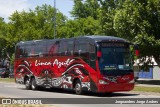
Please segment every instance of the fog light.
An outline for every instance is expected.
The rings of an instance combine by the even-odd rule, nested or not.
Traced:
[[[110,84],[108,83],[107,82],[103,80],[99,80],[99,84]]]
[[[133,78],[130,82],[129,80],[129,83],[135,83],[135,80]]]

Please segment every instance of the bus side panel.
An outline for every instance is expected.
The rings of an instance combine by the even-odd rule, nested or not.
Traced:
[[[73,83],[74,79],[78,79],[81,81],[83,89],[90,91],[97,91],[97,72],[92,68],[85,62],[81,59],[79,58],[67,57],[56,56],[58,57],[34,58],[20,59],[15,61],[15,72],[16,82],[20,83],[24,83],[24,77],[27,76],[29,77],[34,76],[36,80],[37,85],[44,86],[55,87],[64,88],[68,88],[72,89],[74,84]]]
[[[30,68],[30,63],[27,63],[29,62],[24,59],[20,58],[21,59],[16,59],[14,62],[14,74],[15,80],[17,83],[24,84],[24,83],[25,76],[29,76],[28,77],[32,75],[33,75],[33,73]]]

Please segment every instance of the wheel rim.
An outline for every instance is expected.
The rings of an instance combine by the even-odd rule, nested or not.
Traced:
[[[32,86],[31,84],[33,91],[35,88],[35,80],[32,80]]]
[[[29,80],[26,80],[26,81],[25,85],[27,89],[29,86]]]
[[[77,82],[75,89],[77,94],[78,93],[81,91],[81,85],[78,83]]]

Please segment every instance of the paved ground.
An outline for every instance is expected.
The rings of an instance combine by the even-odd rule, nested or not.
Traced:
[[[13,83],[6,83],[0,82],[0,96],[6,97],[19,98],[102,98],[100,97],[107,98],[160,98],[160,94],[154,93],[151,94],[147,92],[148,93],[142,92],[136,92],[132,91],[128,92],[117,92],[110,95],[105,94],[101,94],[91,93],[83,95],[77,95],[73,92],[75,91],[67,90],[58,89],[38,90],[39,91],[27,90],[25,89],[24,85],[17,84]]]
[[[147,79],[143,78],[145,79],[141,78],[137,80],[138,85],[139,84],[143,84],[150,85],[160,86],[160,79],[155,80],[153,79]]]
[[[110,95],[105,94],[96,94],[94,93],[82,95],[76,95],[74,92],[74,91],[58,89],[50,90],[41,90],[37,91],[27,90],[24,88],[24,85],[21,85],[13,83],[8,83],[0,82],[0,95],[1,97],[18,98],[83,98],[81,99],[88,98],[86,99],[93,98],[128,98],[156,98],[160,99],[160,94],[155,93],[141,92],[136,92],[132,91],[128,92],[120,92],[114,93]],[[97,107],[127,107],[129,106],[134,107],[132,106],[141,107],[159,107],[160,105],[158,104],[146,104],[142,105],[132,104],[120,104],[122,105],[116,104],[98,104],[100,105],[94,104],[74,104],[60,104],[55,106],[62,107],[88,107],[90,106],[95,107],[99,106]],[[153,85],[137,84],[140,86],[156,86],[158,85]],[[1,107],[1,104],[0,106]]]

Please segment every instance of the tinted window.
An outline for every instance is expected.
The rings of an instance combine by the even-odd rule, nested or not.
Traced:
[[[89,50],[90,52],[89,46],[89,42],[82,40],[76,40],[75,42],[75,46],[74,55],[77,57],[81,57],[85,62],[89,63]]]
[[[16,53],[15,57],[18,58],[25,56],[24,55],[24,47],[22,46],[16,46]]]
[[[59,41],[48,41],[47,44],[47,50],[48,56],[51,56],[58,55],[59,45]]]
[[[74,40],[72,39],[73,40],[69,40],[67,43],[67,55],[70,56],[71,55],[72,56],[73,55],[74,47]]]
[[[60,45],[60,47],[59,54],[63,56],[72,56],[73,55],[74,45],[74,39],[64,39],[66,40],[61,40]]]
[[[34,53],[31,53],[31,55],[39,57],[43,57],[46,56],[46,47],[44,43],[44,45],[40,44],[39,44],[35,46],[34,49]],[[31,52],[32,52],[32,51],[31,50]]]
[[[63,55],[67,55],[67,41],[65,40],[61,40],[60,43],[59,54],[63,56]]]
[[[34,56],[34,49],[33,51],[34,46],[33,45],[31,46],[27,45],[29,46],[25,46],[24,49],[24,56],[22,57],[29,57]]]

